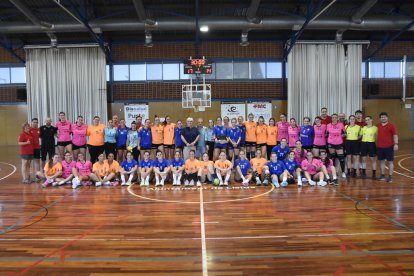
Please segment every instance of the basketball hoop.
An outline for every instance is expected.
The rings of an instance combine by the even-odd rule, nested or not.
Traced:
[[[193,108],[195,112],[204,112],[206,107],[211,107],[211,84],[191,84],[189,85],[182,85],[182,108]]]

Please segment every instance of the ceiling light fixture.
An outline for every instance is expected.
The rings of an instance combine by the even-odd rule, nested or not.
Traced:
[[[153,47],[152,37],[152,33],[149,31],[145,31],[145,42],[144,46],[147,47]]]
[[[240,45],[243,46],[247,46],[249,45],[248,36],[248,32],[242,32],[241,35],[241,40]]]
[[[203,32],[208,32],[209,31],[209,27],[206,25],[202,25],[204,26],[200,26],[200,31]]]

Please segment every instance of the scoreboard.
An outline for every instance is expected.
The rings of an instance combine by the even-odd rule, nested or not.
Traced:
[[[184,74],[212,74],[212,64],[209,60],[205,59],[188,59],[184,65]]]

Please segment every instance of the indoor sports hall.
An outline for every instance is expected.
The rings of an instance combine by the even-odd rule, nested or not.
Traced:
[[[414,1],[360,0],[2,0],[0,7],[0,275],[74,275],[78,276],[131,275],[335,275],[414,275]]]

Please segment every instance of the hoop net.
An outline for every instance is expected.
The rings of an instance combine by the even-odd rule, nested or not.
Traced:
[[[193,108],[195,112],[204,112],[206,107],[211,107],[211,84],[190,84],[188,85],[182,85],[182,108]]]

